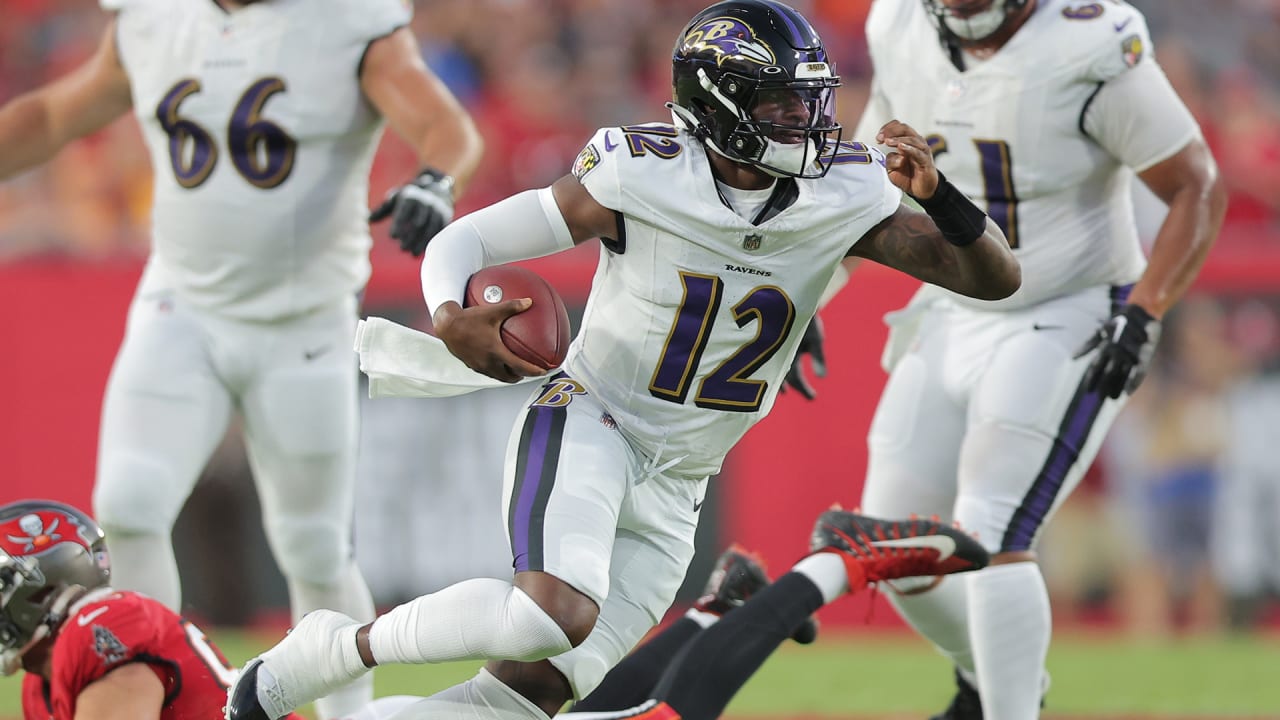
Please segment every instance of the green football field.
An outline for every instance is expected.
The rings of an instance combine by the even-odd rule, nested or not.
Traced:
[[[1058,633],[1048,662],[1053,684],[1044,715],[1045,720],[1177,718],[1215,719],[1220,718],[1280,718],[1280,639],[1273,636],[1183,640],[1139,643],[1105,636]],[[811,647],[784,646],[745,687],[728,711],[734,717],[821,717],[867,720],[922,720],[946,705],[952,691],[949,668],[923,642],[910,635],[863,633],[834,637],[829,633]],[[428,694],[470,676],[477,664],[457,664],[438,666],[390,666],[376,671],[377,694]],[[233,631],[210,632],[232,661],[239,664],[263,647],[270,638]],[[20,718],[18,678],[0,678],[0,719]]]

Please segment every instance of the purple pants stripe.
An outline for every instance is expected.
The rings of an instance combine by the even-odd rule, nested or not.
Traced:
[[[560,449],[567,412],[565,408],[533,407],[527,413],[519,442],[515,482],[510,500],[508,520],[513,553],[513,566],[516,572],[544,570],[544,522],[546,509],[557,472]]]
[[[1021,551],[1030,549],[1038,532],[1061,490],[1067,476],[1076,463],[1089,437],[1104,400],[1097,392],[1087,392],[1079,385],[1070,403],[1048,456],[1031,487],[1012,517],[1001,544],[1001,552]],[[1133,284],[1121,286],[1112,286],[1110,295],[1113,313],[1126,302]]]
[[[1030,549],[1038,532],[1062,488],[1067,476],[1077,461],[1090,433],[1102,404],[1103,399],[1098,392],[1085,392],[1081,386],[1072,399],[1049,454],[1031,487],[1014,513],[1001,543],[1001,552],[1021,551]]]

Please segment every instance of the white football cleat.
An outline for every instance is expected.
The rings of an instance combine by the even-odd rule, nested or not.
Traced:
[[[225,715],[226,720],[278,720],[302,705],[324,696],[369,671],[360,660],[355,643],[355,632],[362,624],[343,614],[329,610],[315,610],[303,617],[281,642],[249,662],[229,689]]]

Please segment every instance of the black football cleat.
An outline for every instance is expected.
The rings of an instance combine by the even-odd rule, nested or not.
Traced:
[[[262,662],[261,660],[252,660],[241,672],[236,681],[229,690],[225,714],[226,720],[273,720],[262,707],[257,697],[257,671]]]
[[[968,682],[957,669],[955,673],[957,691],[950,704],[942,713],[932,716],[929,720],[984,720],[984,714],[978,689]],[[1046,672],[1042,685],[1041,708],[1045,707],[1046,697],[1050,683],[1049,677]]]
[[[695,609],[716,615],[722,615],[734,608],[742,605],[753,595],[768,585],[771,581],[766,572],[762,561],[758,556],[735,543],[722,553],[709,577],[702,596],[694,604]],[[817,619],[811,616],[791,634],[792,639],[801,644],[813,643],[817,635]]]
[[[811,536],[810,546],[811,552],[836,552],[843,558],[847,566],[860,565],[868,583],[907,577],[935,576],[981,569],[989,563],[989,554],[973,537],[963,531],[934,521],[913,518],[908,520],[885,520],[833,508],[822,513],[817,520]]]
[[[955,676],[957,691],[950,704],[941,714],[932,716],[929,720],[983,720],[984,716],[979,694],[977,689],[966,680],[957,669]]]

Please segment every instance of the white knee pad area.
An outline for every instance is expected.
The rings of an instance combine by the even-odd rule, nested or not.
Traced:
[[[292,582],[300,582],[318,585],[329,585],[337,580],[340,572],[346,569],[353,555],[350,540],[350,525],[335,518],[317,515],[306,517],[291,516],[265,519],[267,534],[283,575]]]
[[[140,534],[169,534],[196,478],[179,478],[161,463],[140,455],[109,452],[101,459],[93,494],[94,517],[109,535],[112,531]]]
[[[555,621],[523,591],[506,581],[485,578],[465,581],[399,606],[375,621],[370,633],[371,650],[377,662],[428,663],[485,659],[500,659],[530,662],[544,659],[567,651],[572,647],[565,633]]]

